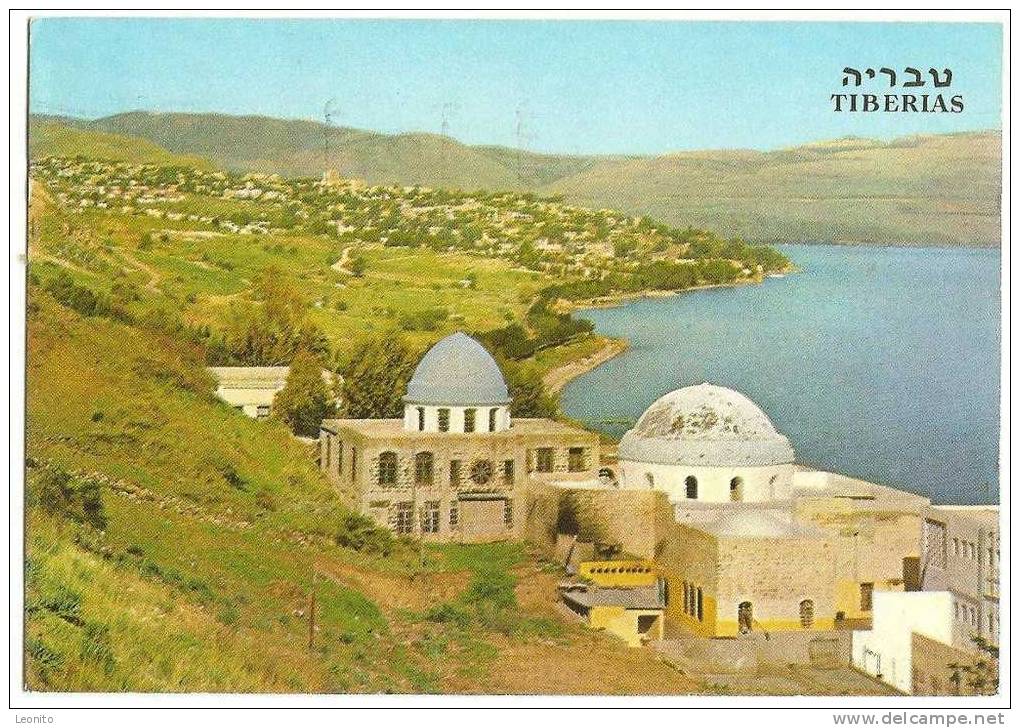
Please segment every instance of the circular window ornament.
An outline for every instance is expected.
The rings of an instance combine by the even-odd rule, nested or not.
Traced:
[[[480,460],[474,462],[472,466],[470,476],[473,482],[478,485],[484,485],[490,482],[493,476],[494,471],[492,462],[487,460]]]

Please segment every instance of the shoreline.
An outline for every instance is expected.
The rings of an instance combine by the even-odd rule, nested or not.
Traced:
[[[789,268],[769,274],[727,283],[705,284],[679,290],[657,290],[621,293],[614,295],[570,302],[563,308],[571,312],[583,309],[611,309],[637,300],[666,298],[696,291],[761,284],[768,278],[774,276],[785,276],[800,272],[799,268],[791,265]],[[630,346],[629,339],[605,337],[608,343],[593,354],[583,358],[569,361],[547,372],[542,378],[549,394],[557,395],[572,381],[626,352]]]
[[[575,379],[595,369],[622,354],[628,349],[630,345],[627,339],[604,337],[607,341],[605,345],[594,353],[580,359],[571,360],[547,372],[543,377],[543,382],[549,394],[556,395],[560,393],[566,385]]]

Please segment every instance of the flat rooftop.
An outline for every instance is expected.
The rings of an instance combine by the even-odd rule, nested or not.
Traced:
[[[472,433],[445,433],[410,431],[405,431],[403,419],[327,419],[322,422],[323,429],[336,433],[341,429],[350,429],[372,438],[381,438],[413,437],[432,438],[439,436],[457,438],[476,438],[480,436],[509,439],[519,436],[555,435],[596,438],[595,434],[581,428],[545,418],[512,418],[510,429],[498,432],[479,431]]]
[[[824,537],[826,533],[821,528],[798,520],[790,510],[770,504],[740,504],[744,507],[731,507],[737,504],[727,504],[730,508],[692,509],[677,513],[677,522],[685,526],[699,530],[719,538],[796,539],[815,539]]]
[[[929,498],[888,486],[866,481],[846,475],[799,466],[794,472],[793,481],[794,499],[810,499],[814,497],[843,499],[853,502],[862,509],[895,507],[899,509],[920,510],[931,504]]]
[[[587,609],[596,606],[614,606],[629,609],[639,609],[646,610],[661,609],[665,606],[662,600],[658,587],[614,588],[587,587],[583,586],[572,588],[568,587],[560,592],[564,601]]]

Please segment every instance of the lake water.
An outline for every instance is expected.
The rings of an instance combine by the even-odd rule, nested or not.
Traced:
[[[657,396],[675,388],[706,381],[740,390],[759,404],[794,445],[798,461],[925,495],[940,503],[998,503],[999,380],[1000,372],[999,250],[788,245],[780,247],[803,271],[757,285],[701,290],[666,298],[637,300],[616,308],[581,311],[605,335],[629,339],[631,347],[626,353],[570,383],[561,395],[564,412],[618,438]]]

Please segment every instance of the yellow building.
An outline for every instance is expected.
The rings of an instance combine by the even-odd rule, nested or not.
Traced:
[[[583,578],[600,587],[615,587],[628,588],[654,586],[658,578],[654,562],[643,560],[607,560],[582,562],[578,568],[578,576]]]
[[[664,635],[664,621],[663,616],[664,598],[663,589],[658,585],[627,588],[601,587],[583,584],[573,584],[563,589],[561,595],[566,606],[581,617],[591,628],[605,630],[625,641],[630,647],[639,647],[648,642],[662,639]]]

